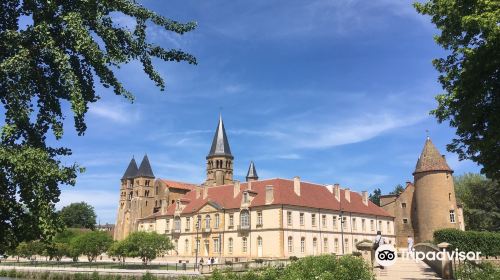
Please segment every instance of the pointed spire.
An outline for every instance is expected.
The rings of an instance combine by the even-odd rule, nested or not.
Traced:
[[[251,180],[258,180],[259,177],[258,177],[256,169],[253,161],[251,161],[250,164],[246,177],[246,180],[247,182]]]
[[[147,155],[145,155],[138,169],[136,177],[144,177],[155,178],[148,158]]]
[[[229,145],[227,136],[225,130],[222,118],[220,114],[218,124],[213,140],[209,154],[208,153],[207,158],[213,156],[228,156],[232,158],[232,156]]]
[[[137,173],[138,169],[136,162],[134,158],[135,157],[133,157],[130,162],[122,178],[120,179],[124,180],[127,179],[131,179],[135,177]]]
[[[440,153],[429,137],[427,137],[421,154],[417,162],[415,170],[413,174],[429,171],[447,171],[454,172],[448,165],[443,155],[440,154]]]

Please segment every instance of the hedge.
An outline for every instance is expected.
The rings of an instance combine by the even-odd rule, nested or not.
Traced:
[[[446,242],[451,244],[451,249],[453,250],[457,249],[461,251],[470,252],[468,251],[477,252],[481,252],[481,256],[500,256],[500,232],[487,232],[467,231],[463,231],[456,229],[442,229],[434,232],[434,242],[437,243]]]

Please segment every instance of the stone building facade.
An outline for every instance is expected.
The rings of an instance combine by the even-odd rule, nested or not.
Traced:
[[[395,243],[394,217],[388,212],[369,201],[367,192],[357,193],[336,184],[326,185],[304,182],[298,177],[291,179],[259,179],[255,165],[252,161],[247,171],[246,182],[240,182],[233,179],[233,158],[222,119],[220,117],[209,153],[206,158],[206,181],[198,185],[155,178],[146,155],[138,169],[133,158],[121,181],[121,193],[115,232],[115,239],[123,239],[132,231],[152,231],[170,236],[175,248],[170,254],[182,258],[190,259],[197,255],[201,257],[217,257],[236,261],[257,258],[286,258],[290,256],[303,256],[327,253],[346,254],[356,250],[356,243],[366,239],[371,240],[375,237],[377,230],[381,230],[388,242]]]
[[[380,204],[382,208],[395,217],[396,240],[396,244],[401,247],[406,247],[408,236],[414,237],[415,242],[421,242],[433,240],[433,232],[438,229],[447,228],[456,228],[464,230],[463,213],[461,206],[457,204],[455,196],[454,184],[452,175],[453,171],[448,165],[444,156],[440,154],[438,150],[432,142],[430,138],[427,138],[413,174],[414,178],[414,182],[407,182],[406,187],[403,192],[397,195],[387,195],[381,196]]]

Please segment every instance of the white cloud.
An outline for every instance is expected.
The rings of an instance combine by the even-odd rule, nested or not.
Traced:
[[[99,103],[94,103],[90,106],[89,111],[90,114],[96,117],[120,124],[127,124],[134,123],[140,120],[140,113],[136,107],[138,105],[120,103],[116,102],[112,103],[97,102]]]

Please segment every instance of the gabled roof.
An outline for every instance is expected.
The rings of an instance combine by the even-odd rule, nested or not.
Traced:
[[[413,174],[430,171],[447,171],[454,172],[448,165],[444,157],[440,154],[438,150],[432,142],[428,136],[427,138],[424,147],[420,156],[417,162],[415,170]]]
[[[223,121],[221,116],[219,116],[219,121],[213,140],[210,151],[207,157],[218,156],[228,156],[232,158],[234,158],[233,157],[231,153],[230,148],[224,126]]]
[[[247,182],[250,179],[258,180],[258,177],[256,169],[253,161],[251,161],[250,164],[246,177]]]
[[[145,155],[138,169],[136,177],[140,177],[155,178],[148,158],[147,155]]]
[[[294,184],[293,180],[278,178],[251,182],[251,191],[256,194],[248,207],[266,206],[265,201],[266,186],[272,185],[274,198],[271,205],[284,205],[299,206],[327,210],[342,211],[379,216],[392,217],[388,212],[369,201],[367,205],[363,203],[361,194],[350,191],[350,202],[345,199],[345,190],[341,189],[340,197],[341,203],[335,199],[335,195],[328,190],[324,185],[302,182],[300,185],[300,197],[294,191]],[[224,209],[240,209],[243,191],[248,189],[248,183],[240,183],[240,192],[234,197],[234,185],[225,185],[209,187],[207,196],[204,200],[202,193],[196,199],[196,191],[189,191],[184,197],[190,201],[183,210],[181,214],[190,214],[195,213],[202,207],[208,203],[215,203]],[[175,204],[167,206],[167,211],[165,215],[155,215],[155,217],[162,216],[172,216],[175,212]]]
[[[124,174],[121,179],[123,180],[126,179],[131,179],[135,177],[137,173],[138,169],[136,162],[134,158],[132,158]]]
[[[185,190],[193,190],[196,188],[196,184],[187,183],[183,182],[174,181],[165,179],[159,179],[170,188],[180,189]]]

